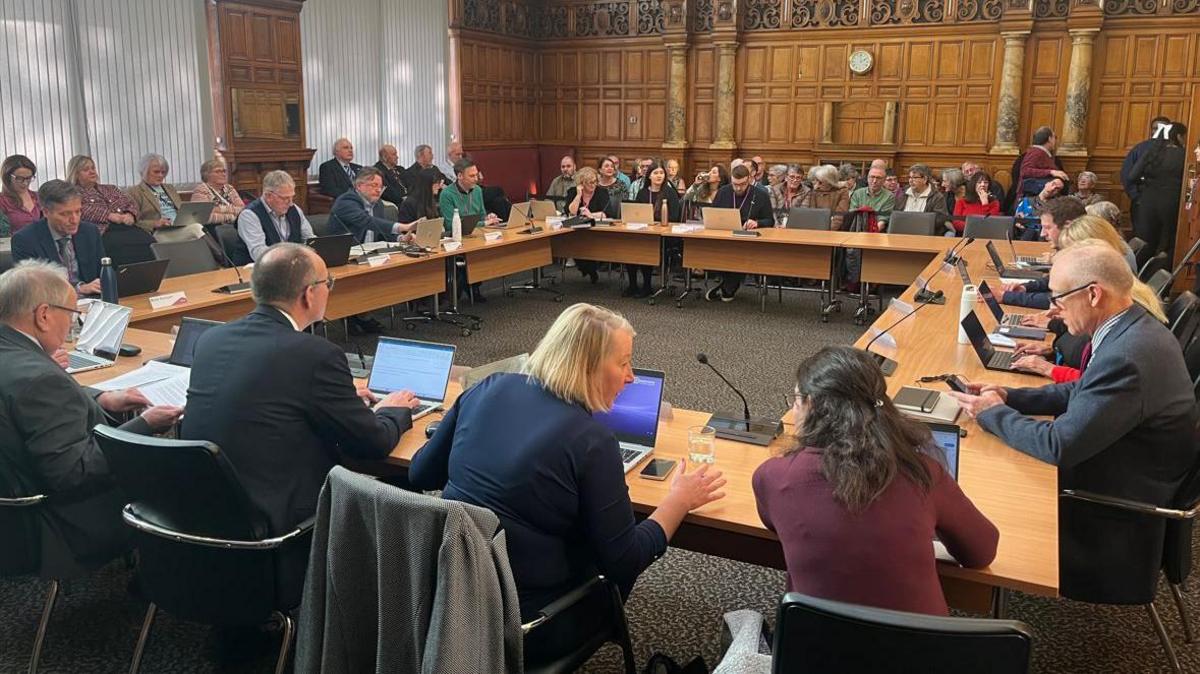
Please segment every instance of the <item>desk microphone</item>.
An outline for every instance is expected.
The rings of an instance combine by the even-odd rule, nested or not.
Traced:
[[[233,269],[238,280],[237,284],[229,284],[216,288],[214,292],[232,295],[250,291],[251,287],[250,283],[245,282],[241,275],[238,265],[234,264],[228,255],[223,244],[218,239],[216,242],[224,263]]]
[[[895,370],[898,364],[897,362],[882,355],[877,353],[871,352],[870,349],[874,342],[926,306],[937,302],[937,300],[944,298],[944,292],[940,289],[931,294],[930,299],[921,302],[909,313],[899,319],[873,337],[862,349],[873,357],[880,366],[885,376],[890,376]]]
[[[932,279],[923,279],[922,285],[914,294],[914,301],[919,302],[926,302],[936,304],[944,304],[945,300],[944,293],[939,294],[941,291],[936,292],[929,290],[928,286]]]
[[[973,237],[965,239],[947,252],[943,260],[946,264],[955,265],[961,256],[961,252],[972,243],[976,240]]]
[[[747,421],[751,418],[747,400],[743,394],[709,362],[707,355],[703,353],[698,353],[695,358],[698,362],[707,366],[735,393],[736,393],[743,403],[743,407],[744,417]]]
[[[714,427],[718,438],[762,446],[766,446],[782,432],[782,423],[777,419],[759,419],[751,418],[747,399],[740,391],[710,363],[705,353],[698,353],[695,360],[709,367],[743,402],[743,413],[740,419],[733,415],[717,414],[712,415],[707,425]]]

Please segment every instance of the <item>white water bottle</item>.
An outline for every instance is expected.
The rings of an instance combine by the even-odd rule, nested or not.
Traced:
[[[452,218],[452,239],[457,242],[462,242],[462,224],[459,210],[455,207]]]
[[[965,285],[962,290],[960,305],[958,332],[958,343],[965,345],[970,343],[969,338],[961,326],[961,322],[969,313],[973,312],[979,297],[977,289],[975,285]]]

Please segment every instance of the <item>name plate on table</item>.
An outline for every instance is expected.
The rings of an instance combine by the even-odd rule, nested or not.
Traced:
[[[560,216],[551,216],[546,219],[546,223],[548,227],[552,230],[558,230],[562,228],[562,224],[566,217]]]
[[[485,244],[490,243],[494,243],[503,240],[503,233],[498,231],[488,231],[484,233],[484,238]]]
[[[367,258],[367,265],[372,268],[381,266],[387,263],[390,259],[390,254],[384,253],[385,254],[373,255]]]
[[[633,230],[635,231],[648,229],[648,223],[641,223],[629,222],[631,223],[626,223],[625,228],[628,230]]]
[[[458,241],[443,241],[441,243],[442,247],[445,252],[453,252],[458,250],[462,247],[462,243]]]
[[[906,302],[902,301],[897,298],[893,298],[889,303],[889,307],[898,313],[901,317],[906,316],[914,312],[914,307]]]
[[[700,231],[704,229],[702,224],[675,224],[671,226],[671,233],[683,234]]]
[[[894,349],[899,347],[894,336],[890,333],[885,333],[881,334],[882,331],[878,328],[872,327],[867,332],[869,339],[873,339],[875,344],[882,346],[893,348]]]
[[[161,295],[153,296],[149,298],[152,309],[157,310],[163,309],[168,307],[186,304],[188,300],[184,291],[178,291]]]

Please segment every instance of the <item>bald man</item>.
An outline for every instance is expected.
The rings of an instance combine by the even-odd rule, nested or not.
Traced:
[[[1176,494],[1196,461],[1194,396],[1179,343],[1169,329],[1132,301],[1134,277],[1125,258],[1103,242],[1088,239],[1057,254],[1050,275],[1051,305],[1057,307],[1071,335],[1092,335],[1081,360],[1082,376],[1078,381],[1032,388],[1007,388],[972,383],[968,394],[950,393],[983,428],[1017,450],[1058,467],[1058,488],[1085,491],[1168,507],[1174,506]],[[1059,499],[1060,584],[1064,597],[1101,603],[1148,604],[1154,597],[1143,590],[1155,584],[1135,581],[1158,575],[1163,548],[1164,520],[1142,517],[1072,499]]]
[[[409,190],[411,179],[406,169],[399,165],[399,156],[397,148],[390,144],[385,144],[378,149],[379,161],[373,166],[383,175],[384,187],[382,199],[398,206],[402,203]]]
[[[560,161],[560,174],[554,178],[546,192],[546,196],[550,198],[554,198],[560,201],[564,199],[568,191],[575,186],[575,177],[576,165],[574,159],[571,155],[564,155]]]
[[[346,138],[338,138],[331,147],[333,157],[320,165],[319,170],[319,185],[321,193],[335,199],[342,194],[354,189],[353,182],[355,177],[362,166],[353,162],[354,156],[354,145]]]

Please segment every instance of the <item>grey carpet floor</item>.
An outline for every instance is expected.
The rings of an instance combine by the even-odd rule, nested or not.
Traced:
[[[591,301],[625,313],[636,329],[635,364],[668,371],[666,399],[678,406],[699,409],[736,409],[739,401],[706,369],[693,359],[702,350],[744,390],[755,414],[778,414],[797,362],[825,344],[850,343],[864,330],[853,324],[848,310],[820,324],[817,298],[810,294],[786,294],[782,306],[773,297],[761,314],[753,288],[745,288],[734,303],[719,305],[693,301],[680,310],[670,302],[652,306],[619,297],[619,282],[615,276],[595,286],[580,281],[577,273],[569,269],[561,286],[567,293],[566,303],[559,305],[540,293],[504,298],[493,283],[485,288],[489,302],[469,309],[484,319],[484,329],[466,339],[448,325],[423,326],[402,335],[457,344],[459,364],[477,365],[532,349],[557,314],[572,301]],[[784,589],[784,574],[780,571],[674,549],[643,573],[626,607],[640,665],[654,652],[663,652],[682,662],[700,654],[712,668],[718,660],[722,613],[743,608],[758,610],[773,623],[775,605]],[[1165,671],[1168,665],[1142,607],[1100,607],[1015,593],[1010,605],[1012,617],[1027,623],[1035,633],[1034,671],[1048,673]],[[126,672],[145,606],[125,593],[130,573],[119,562],[73,584],[54,614],[43,658],[42,672]],[[159,615],[143,664],[143,672],[220,672],[210,628]],[[46,585],[39,580],[5,579],[0,580],[0,672],[19,672],[25,667]],[[1184,644],[1180,621],[1164,585],[1157,602],[1186,672],[1200,672],[1200,646]],[[588,672],[620,672],[619,655],[611,645],[597,654],[583,669]],[[223,671],[270,672],[274,658],[267,656],[241,667]],[[1200,602],[1194,593],[1186,594],[1189,614],[1200,620]],[[354,338],[370,354],[374,340]],[[329,338],[345,342],[341,329],[332,328]]]

